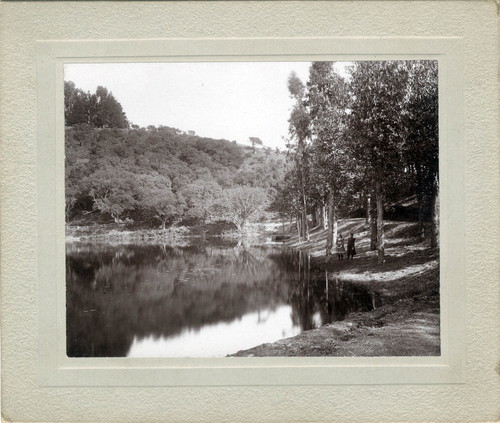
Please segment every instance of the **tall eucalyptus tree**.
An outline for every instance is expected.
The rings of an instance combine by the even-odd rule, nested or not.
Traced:
[[[436,61],[412,61],[407,63],[409,77],[407,89],[406,123],[405,127],[407,131],[403,153],[416,195],[419,209],[418,215],[420,226],[421,238],[425,236],[424,228],[425,212],[429,212],[431,219],[430,231],[431,247],[438,247],[438,210],[439,204],[438,200],[439,188],[439,132],[438,109],[438,69]]]
[[[352,101],[349,126],[352,150],[357,161],[363,165],[366,183],[371,185],[375,196],[377,215],[377,242],[378,262],[383,263],[385,254],[383,221],[384,209],[384,197],[395,181],[403,171],[401,153],[404,137],[406,97],[408,74],[405,62],[399,61],[369,61],[354,63],[351,73],[351,79]]]
[[[346,143],[346,119],[348,115],[349,99],[346,81],[334,71],[333,62],[314,62],[310,69],[309,80],[307,84],[307,103],[310,116],[314,178],[316,190],[321,193],[327,208],[327,236],[326,255],[330,256],[337,237],[337,230],[338,212],[340,199],[346,190],[352,177],[350,173],[352,169],[348,154],[348,147]]]
[[[307,209],[308,205],[306,187],[310,161],[307,140],[310,134],[309,127],[310,117],[305,102],[305,86],[293,71],[288,78],[288,88],[291,96],[295,101],[289,120],[289,131],[291,138],[290,148],[293,152],[293,154],[299,187],[300,203],[300,213],[298,217],[299,235],[299,239],[309,240],[309,231],[307,217]]]

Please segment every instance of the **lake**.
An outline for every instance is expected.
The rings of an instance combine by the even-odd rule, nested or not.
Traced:
[[[262,344],[293,336],[324,324],[343,319],[351,312],[370,310],[381,305],[384,299],[363,286],[336,280],[334,276],[311,267],[308,255],[276,245],[248,246],[219,240],[184,246],[154,245],[102,245],[78,243],[68,243],[66,247],[67,315],[67,356],[72,357],[221,357]]]

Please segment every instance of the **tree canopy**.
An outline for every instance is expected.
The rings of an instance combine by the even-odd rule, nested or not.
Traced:
[[[319,216],[328,230],[327,255],[333,246],[336,238],[336,223],[339,216],[346,216],[366,207],[368,219],[377,223],[372,228],[380,262],[384,261],[384,243],[383,224],[384,210],[391,204],[413,196],[417,198],[422,234],[426,217],[433,216],[430,234],[432,245],[437,244],[438,138],[438,96],[437,61],[366,61],[353,63],[344,76],[337,75],[331,62],[314,62],[311,66],[308,80],[305,84],[292,72],[287,86],[295,104],[291,111],[288,149],[291,167],[287,179],[279,194],[282,205],[288,204],[288,213],[297,215],[299,237],[307,237],[307,224],[306,215]]]
[[[65,121],[67,126],[72,126],[76,124],[88,124],[98,128],[127,128],[129,124],[121,105],[107,89],[101,86],[98,86],[95,93],[86,92],[77,88],[73,82],[69,81],[64,83],[65,105]]]

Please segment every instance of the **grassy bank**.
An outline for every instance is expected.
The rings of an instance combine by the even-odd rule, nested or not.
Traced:
[[[330,278],[348,281],[353,284],[369,286],[374,295],[385,297],[385,304],[368,312],[351,313],[345,320],[331,323],[290,338],[238,352],[234,356],[416,356],[440,355],[439,302],[439,268],[438,253],[430,249],[427,241],[421,241],[418,237],[418,224],[411,222],[396,222],[390,221],[385,223],[386,243],[386,255],[384,263],[378,265],[376,252],[370,250],[369,232],[363,219],[347,219],[339,222],[339,230],[346,238],[351,231],[356,239],[357,254],[353,260],[338,260],[337,255],[327,258],[325,254],[326,231],[318,228],[311,232],[311,239],[307,242],[299,242],[297,236],[290,231],[290,241],[285,245],[311,255],[311,265],[324,269]]]

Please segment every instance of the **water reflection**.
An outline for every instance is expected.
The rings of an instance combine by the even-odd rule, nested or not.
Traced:
[[[291,307],[285,305],[274,309],[270,309],[249,313],[229,323],[224,322],[208,325],[198,330],[188,328],[183,330],[180,334],[172,337],[165,337],[155,338],[151,336],[141,339],[135,337],[128,355],[132,357],[146,357],[151,356],[162,357],[211,357],[224,356],[231,352],[251,348],[259,344],[275,341],[284,338],[294,336],[300,333],[300,328],[294,325],[290,320]]]
[[[341,320],[352,311],[370,310],[382,301],[365,288],[345,282],[336,281],[334,277],[311,268],[309,257],[302,253],[288,251],[278,247],[244,247],[240,245],[196,245],[185,247],[174,247],[165,245],[145,246],[106,246],[67,244],[67,353],[69,357],[170,356],[222,356],[266,342],[272,342],[336,320]]]

